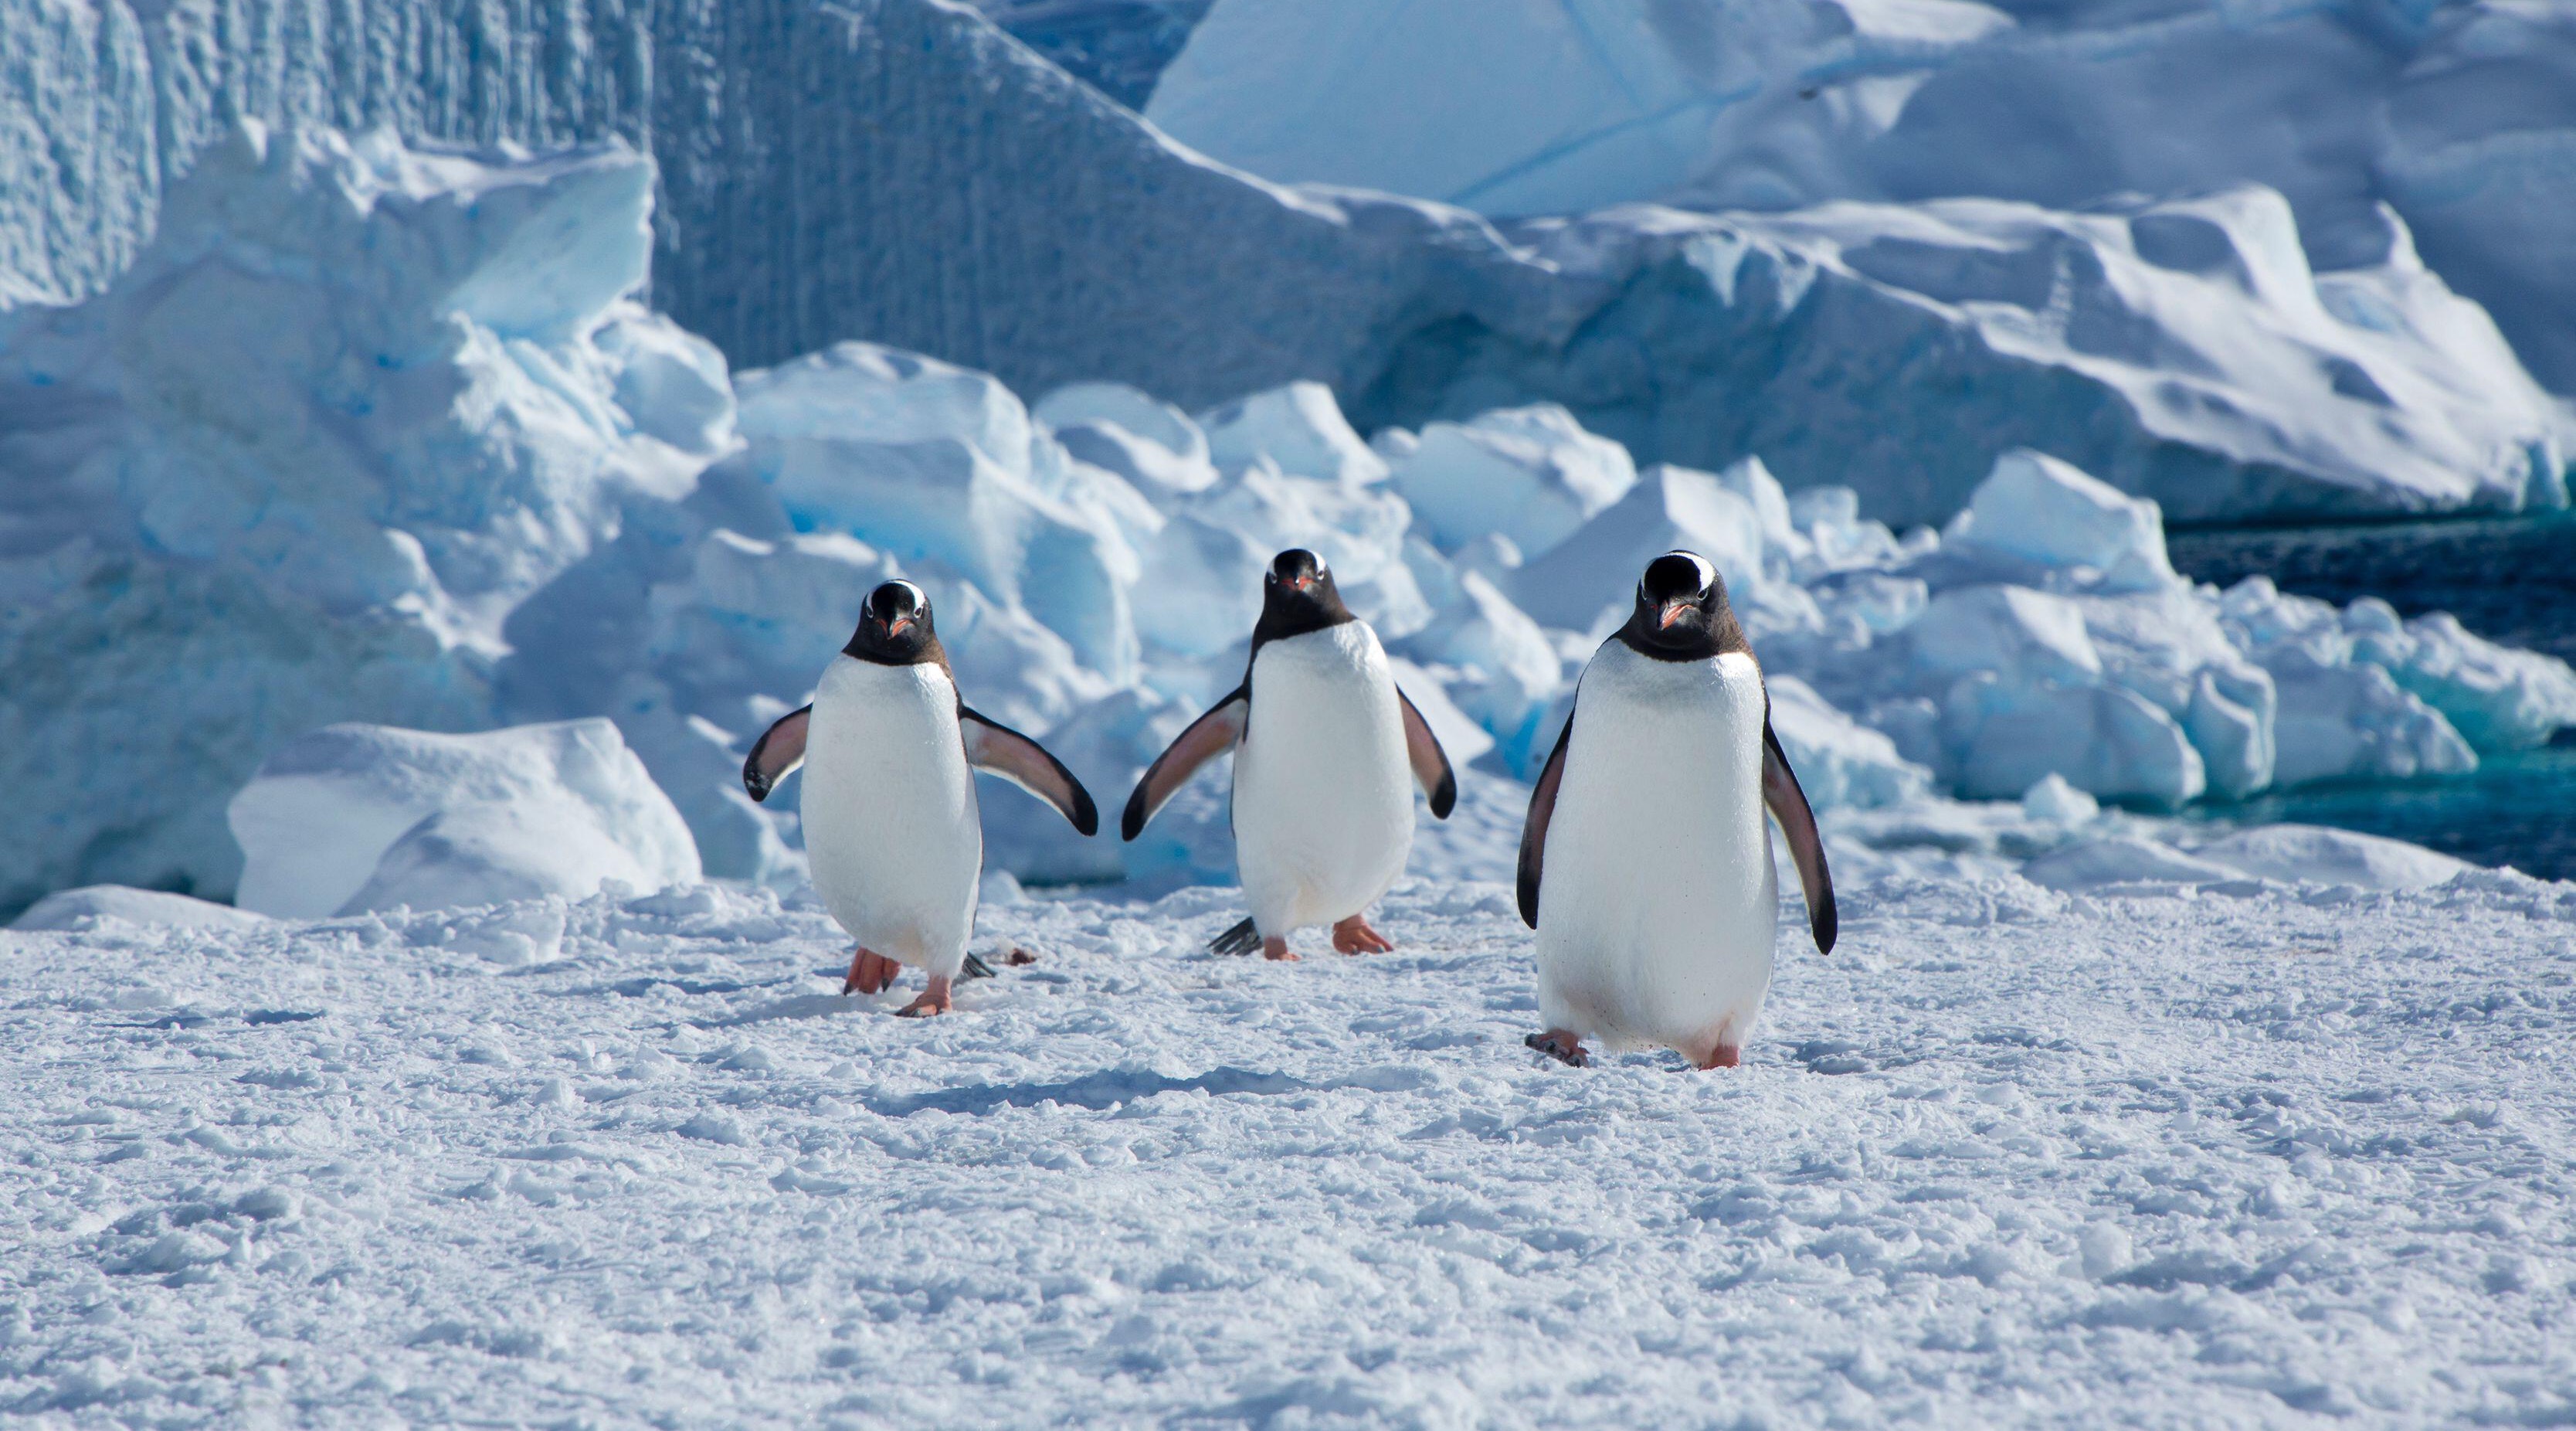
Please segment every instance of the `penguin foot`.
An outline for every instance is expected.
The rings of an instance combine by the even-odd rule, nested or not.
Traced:
[[[859,993],[873,995],[891,987],[900,971],[901,965],[862,946],[857,949],[845,980],[843,994]]]
[[[1526,1035],[1524,1042],[1528,1046],[1572,1067],[1588,1067],[1589,1055],[1582,1047],[1578,1036],[1565,1030],[1550,1030],[1546,1033]]]
[[[1337,952],[1348,954],[1391,952],[1395,946],[1367,923],[1363,914],[1355,914],[1332,925],[1332,945]]]
[[[1291,951],[1284,936],[1270,936],[1263,939],[1261,945],[1265,959],[1276,961],[1297,961],[1302,957]]]
[[[951,1010],[951,981],[949,977],[935,975],[930,978],[927,988],[912,1003],[897,1011],[897,1017],[916,1018],[944,1015]]]
[[[1696,1066],[1702,1070],[1739,1067],[1741,1053],[1739,1045],[1720,1044],[1713,1048],[1706,1061],[1700,1063]]]

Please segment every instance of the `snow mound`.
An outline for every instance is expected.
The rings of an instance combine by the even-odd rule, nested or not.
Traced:
[[[107,919],[134,924],[217,930],[240,930],[269,922],[256,912],[176,894],[117,885],[97,885],[55,892],[37,901],[6,926],[23,932],[83,930]]]
[[[0,314],[0,442],[12,480],[1,494],[0,732],[14,748],[57,754],[27,766],[0,827],[0,908],[64,885],[103,880],[229,893],[240,858],[222,827],[222,802],[283,741],[340,719],[464,729],[494,723],[493,673],[515,608],[618,534],[628,505],[678,499],[731,437],[732,397],[715,351],[621,297],[643,280],[653,168],[622,145],[532,157],[407,149],[382,133],[351,141],[324,129],[274,136],[253,122],[230,130],[167,195],[156,236],[108,291],[73,307],[23,306]]]
[[[2199,847],[2193,854],[2269,879],[2381,890],[2414,890],[2443,884],[2471,868],[2461,861],[2409,843],[2352,831],[2294,824],[2278,824],[2250,830]]]
[[[2065,891],[2154,882],[2201,884],[2243,879],[2245,872],[2233,865],[2185,854],[2159,841],[2139,836],[2117,835],[2077,842],[2042,855],[2022,866],[2023,877],[2050,889]]]
[[[280,917],[309,918],[397,907],[458,908],[550,895],[585,899],[613,881],[639,894],[701,879],[700,859],[685,822],[608,720],[594,719],[449,735],[351,723],[327,727],[281,747],[230,802],[228,817],[245,856],[240,899],[243,908]]]

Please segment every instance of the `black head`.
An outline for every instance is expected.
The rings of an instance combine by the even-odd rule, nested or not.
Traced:
[[[857,628],[843,652],[851,657],[889,665],[905,665],[941,658],[927,594],[912,582],[898,579],[879,584],[866,599]]]
[[[1356,619],[1341,599],[1325,559],[1306,549],[1294,548],[1279,552],[1265,573],[1264,610],[1255,631],[1255,644],[1333,626]]]
[[[1728,601],[1724,580],[1712,563],[1693,552],[1674,550],[1649,562],[1638,584],[1633,612],[1617,637],[1641,654],[1666,661],[1692,661],[1748,648]]]

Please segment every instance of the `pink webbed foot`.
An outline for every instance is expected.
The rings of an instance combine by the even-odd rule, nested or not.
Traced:
[[[843,994],[859,993],[873,995],[891,987],[901,970],[901,965],[862,946],[857,949],[845,980]]]
[[[1707,1059],[1695,1065],[1702,1070],[1739,1067],[1741,1053],[1739,1045],[1721,1043],[1714,1046]]]
[[[1265,936],[1262,941],[1262,948],[1265,959],[1273,961],[1297,961],[1302,957],[1291,951],[1284,936]]]
[[[1588,1067],[1589,1057],[1576,1034],[1562,1029],[1552,1029],[1543,1034],[1533,1034],[1525,1037],[1525,1045],[1570,1066],[1577,1067]]]
[[[944,1015],[951,1010],[951,979],[947,976],[932,975],[923,993],[907,1006],[897,1011],[897,1017],[916,1018]]]
[[[1333,948],[1338,952],[1348,955],[1363,953],[1391,952],[1395,946],[1367,923],[1363,914],[1355,914],[1334,924],[1331,935]]]

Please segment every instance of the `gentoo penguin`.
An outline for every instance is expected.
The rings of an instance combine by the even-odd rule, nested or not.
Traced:
[[[1807,898],[1812,934],[1821,952],[1834,946],[1838,921],[1829,870],[1812,811],[1773,731],[1765,683],[1713,566],[1695,553],[1675,550],[1646,566],[1628,622],[1597,650],[1580,679],[1573,710],[1534,787],[1519,854],[1518,899],[1523,919],[1535,929],[1540,1014],[1548,1027],[1526,1042],[1571,1065],[1587,1062],[1581,1039],[1594,1035],[1616,1046],[1664,1045],[1681,1052],[1700,1068],[1733,1067],[1760,1011],[1770,981],[1777,916],[1777,882],[1764,806],[1780,821]]]
[[[1426,721],[1398,688],[1375,632],[1347,608],[1324,561],[1307,549],[1280,552],[1265,574],[1264,603],[1243,682],[1180,734],[1144,773],[1125,807],[1121,834],[1130,842],[1195,771],[1219,754],[1234,748],[1232,820],[1241,882],[1252,916],[1217,937],[1210,949],[1240,955],[1258,945],[1270,960],[1294,959],[1286,938],[1293,929],[1330,922],[1333,948],[1348,955],[1394,948],[1363,916],[1404,869],[1413,833],[1412,783],[1426,791],[1434,817],[1446,819],[1455,802],[1455,775]]]
[[[857,630],[819,679],[813,703],[778,720],[757,741],[743,767],[744,786],[757,802],[801,762],[806,766],[802,819],[812,884],[833,916],[858,944],[842,991],[874,994],[892,985],[900,965],[920,965],[929,975],[927,990],[899,1013],[911,1018],[948,1012],[951,982],[964,964],[978,897],[982,844],[974,768],[1000,775],[1054,805],[1085,836],[1099,828],[1094,802],[1070,771],[1034,741],[963,706],[925,594],[908,580],[880,584],[866,600]]]

